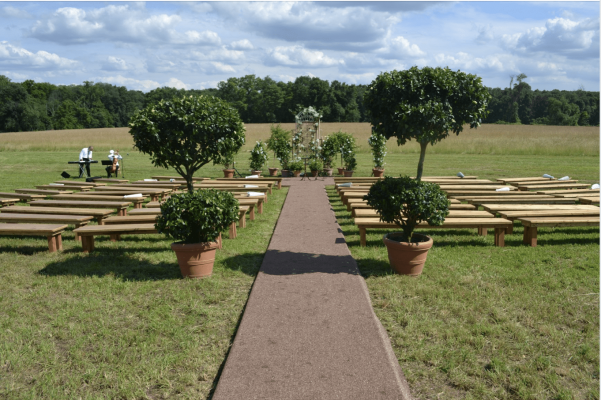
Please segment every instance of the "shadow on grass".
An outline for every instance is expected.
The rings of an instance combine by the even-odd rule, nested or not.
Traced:
[[[162,252],[167,249],[150,249],[97,249],[84,257],[74,256],[62,261],[52,262],[38,272],[42,275],[52,276],[69,275],[83,277],[100,277],[111,275],[124,281],[147,281],[173,279],[181,279],[181,274],[177,262],[160,262],[154,263],[144,260],[140,260],[137,255],[127,254],[129,253],[142,251],[146,253],[151,252]]]
[[[31,256],[40,253],[48,252],[48,245],[44,237],[44,243],[39,245],[34,246],[28,245],[16,245],[12,246],[8,245],[0,246],[0,253],[15,253],[20,255],[24,255]]]

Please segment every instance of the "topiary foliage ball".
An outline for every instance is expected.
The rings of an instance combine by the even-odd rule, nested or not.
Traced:
[[[182,243],[193,243],[214,242],[218,237],[220,233],[228,229],[231,224],[239,219],[239,204],[231,192],[219,191],[212,189],[191,192],[174,195],[161,204],[161,213],[158,217],[155,225],[158,232],[166,235]]]
[[[375,183],[364,198],[370,206],[378,212],[382,221],[389,223],[394,223],[401,227],[407,241],[411,241],[414,228],[419,222],[426,221],[431,225],[442,225],[449,212],[449,202],[445,194],[437,184],[418,181],[407,176],[396,178],[388,177]]]

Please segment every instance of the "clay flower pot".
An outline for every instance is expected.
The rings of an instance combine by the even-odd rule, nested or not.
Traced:
[[[176,254],[181,273],[184,278],[198,279],[207,277],[212,275],[215,258],[216,249],[218,248],[218,244],[215,242],[206,242],[202,243],[187,244],[183,243],[172,243],[171,248]]]
[[[269,170],[269,175],[272,176],[277,176],[278,168],[268,168]]]
[[[333,172],[332,168],[324,168],[323,170],[327,176],[332,176]]]
[[[233,178],[235,170],[233,169],[223,169],[224,177],[227,178]]]
[[[375,168],[372,170],[374,177],[378,177],[378,178],[383,176],[384,174],[384,169],[379,169]]]
[[[343,167],[339,167],[338,170],[338,175],[343,175],[344,171],[344,168]]]
[[[317,170],[311,170],[311,173],[312,177],[317,177],[319,173],[319,171]]]
[[[293,171],[294,177],[299,177],[301,173],[301,171],[299,170],[297,171]]]
[[[287,177],[291,176],[291,175],[289,170],[282,170],[281,173],[282,177]]]
[[[344,177],[352,177],[354,171],[350,171],[344,170],[343,173],[344,173]]]
[[[258,175],[260,178],[262,171],[260,170],[255,170],[251,171],[252,173],[252,175]]]
[[[388,252],[389,261],[394,271],[399,274],[414,276],[418,276],[422,273],[423,267],[427,257],[427,253],[433,244],[433,240],[428,236],[420,234],[414,233],[413,236],[421,240],[415,243],[400,242],[396,240],[390,240],[391,237],[405,236],[402,232],[395,232],[384,235],[383,240],[387,248]]]

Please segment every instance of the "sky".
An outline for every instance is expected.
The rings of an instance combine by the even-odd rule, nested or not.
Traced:
[[[312,2],[0,2],[0,73],[17,83],[28,79],[60,85],[81,84],[85,81],[103,82],[145,92],[164,86],[189,89],[215,88],[220,81],[252,74],[284,82],[293,81],[301,75],[351,84],[370,84],[380,72],[405,69],[415,66],[446,67],[478,75],[488,87],[508,87],[512,76],[527,74],[525,81],[538,90],[600,90],[599,2],[434,2],[366,2],[360,1]]]

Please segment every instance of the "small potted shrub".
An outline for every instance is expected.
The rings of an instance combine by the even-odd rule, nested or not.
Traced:
[[[398,225],[403,231],[386,234],[383,240],[388,250],[389,262],[396,273],[416,276],[421,274],[427,255],[427,251],[432,247],[433,241],[429,236],[413,233],[417,224],[423,221],[427,221],[429,225],[442,225],[449,212],[449,203],[445,194],[437,184],[424,182],[401,176],[400,178],[387,177],[375,183],[364,198],[369,206],[376,210],[382,221]]]
[[[223,163],[224,169],[222,170],[225,178],[233,178],[235,170],[230,166],[232,166],[234,162],[234,158],[233,154],[228,154],[230,155],[225,155],[223,158]]]
[[[383,135],[379,134],[374,131],[368,140],[368,143],[371,148],[373,157],[374,167],[372,171],[374,177],[382,177],[384,173],[384,158],[386,155],[386,139]]]
[[[338,151],[336,144],[336,140],[330,136],[326,136],[323,140],[321,147],[320,157],[324,165],[323,170],[326,176],[332,176],[332,165],[334,157],[337,155]]]
[[[250,162],[250,168],[253,175],[261,175],[263,166],[264,166],[268,159],[268,156],[264,145],[261,141],[257,141],[255,145],[251,151]]]
[[[345,177],[352,177],[353,173],[357,166],[357,163],[354,152],[347,152],[349,153],[345,153],[344,158],[345,165],[344,174]]]
[[[321,161],[317,159],[313,159],[309,164],[309,168],[313,177],[317,177],[317,176],[323,167],[323,165]]]
[[[301,160],[297,160],[295,161],[289,162],[288,167],[291,172],[292,170],[295,177],[299,177],[301,172],[304,168],[304,164]]]
[[[161,213],[158,217],[155,225],[158,232],[163,233],[177,241],[170,246],[176,254],[180,268],[183,277],[194,278],[205,278],[212,274],[216,250],[218,246],[216,242],[221,232],[225,231],[233,223],[239,219],[239,203],[230,192],[209,189],[173,195],[161,204]]]
[[[287,163],[290,157],[290,153],[292,149],[291,140],[291,132],[284,130],[279,124],[276,126],[271,126],[271,137],[266,141],[267,149],[274,152],[274,158],[279,160],[282,168],[287,173],[282,172],[282,176],[288,176]],[[270,176],[277,176],[278,167],[270,167],[269,170]]]

